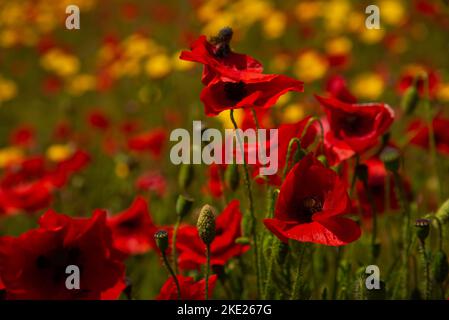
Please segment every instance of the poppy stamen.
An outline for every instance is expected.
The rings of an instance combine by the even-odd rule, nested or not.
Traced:
[[[247,92],[245,85],[242,81],[238,82],[226,82],[224,85],[224,90],[226,97],[230,100],[234,102],[236,102],[240,101],[246,96]]]

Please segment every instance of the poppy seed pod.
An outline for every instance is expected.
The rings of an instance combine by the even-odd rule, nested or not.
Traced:
[[[430,229],[430,220],[426,219],[418,219],[415,221],[416,233],[417,237],[423,242],[428,237]]]
[[[232,191],[236,191],[239,185],[240,179],[239,170],[238,172],[238,167],[235,163],[231,163],[227,168],[225,172],[225,180],[226,184]]]
[[[194,169],[192,164],[182,164],[180,168],[180,169],[178,177],[178,182],[181,189],[186,190],[191,184],[193,180],[194,173]]]
[[[435,281],[438,283],[443,283],[447,277],[449,270],[449,268],[447,256],[444,251],[440,251],[435,254],[433,261],[433,268],[432,268]]]
[[[382,152],[380,156],[381,160],[383,161],[385,166],[388,170],[392,172],[396,172],[399,170],[400,164],[400,155],[398,151],[396,149],[386,147]]]
[[[157,246],[163,254],[168,249],[169,243],[168,236],[168,232],[164,230],[159,230],[154,234],[154,238]]]
[[[193,198],[183,195],[179,195],[177,199],[176,206],[176,212],[177,214],[181,219],[184,218],[191,209],[194,201]]]
[[[411,85],[405,92],[402,98],[401,103],[401,107],[403,111],[404,111],[406,115],[412,115],[417,106],[419,102],[419,94],[417,89],[415,85]]]
[[[205,204],[200,212],[197,223],[197,227],[199,235],[202,240],[206,245],[210,245],[214,239],[216,230],[215,229],[215,218],[216,216],[214,208],[212,206]]]

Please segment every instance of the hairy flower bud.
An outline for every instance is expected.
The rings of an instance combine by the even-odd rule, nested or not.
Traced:
[[[380,156],[381,160],[383,161],[385,166],[389,171],[396,172],[399,170],[400,164],[400,155],[398,151],[396,149],[386,147],[382,152]]]
[[[197,227],[199,235],[203,242],[207,245],[211,244],[215,237],[215,218],[216,216],[214,208],[212,206],[205,204],[201,210],[197,222]]]
[[[433,265],[432,267],[434,278],[437,283],[443,283],[447,277],[449,270],[448,260],[447,256],[444,251],[438,251],[435,255],[433,261]]]
[[[415,221],[416,233],[417,237],[422,241],[426,241],[424,240],[428,237],[430,229],[430,220],[426,219],[418,219]]]
[[[179,185],[181,189],[186,190],[191,184],[193,180],[194,172],[194,168],[192,164],[182,164],[179,171],[178,180]]]
[[[401,107],[403,111],[404,111],[406,115],[410,115],[413,113],[417,106],[419,102],[419,94],[417,89],[415,85],[411,85],[405,92],[402,98],[401,103]]]
[[[164,230],[159,230],[154,234],[154,238],[157,246],[163,254],[166,251],[169,245],[168,234],[168,232]]]
[[[191,209],[194,201],[193,198],[183,195],[179,195],[177,199],[176,206],[176,212],[177,214],[181,219],[184,218]]]

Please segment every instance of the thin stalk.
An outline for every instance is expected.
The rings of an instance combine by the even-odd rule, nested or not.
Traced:
[[[422,265],[423,270],[423,274],[422,287],[424,291],[426,300],[429,300],[431,295],[431,283],[430,279],[429,262],[426,251],[425,246],[425,242],[419,239],[418,250],[420,257],[420,261]]]
[[[362,180],[366,194],[371,208],[372,214],[372,218],[371,249],[372,259],[374,263],[376,259],[376,250],[377,228],[377,210],[375,202],[373,198],[373,196],[366,180]]]
[[[299,249],[299,258],[296,271],[295,281],[293,287],[292,293],[290,299],[291,300],[296,300],[298,299],[301,285],[302,271],[303,260],[304,256],[305,250],[306,249],[304,244],[300,244]]]
[[[240,135],[237,133],[237,138],[239,142],[240,147],[243,160],[244,177],[249,205],[249,210],[251,218],[251,235],[253,239],[254,249],[254,256],[256,267],[256,271],[257,293],[259,297],[261,292],[260,275],[260,264],[258,255],[258,241],[256,231],[256,219],[254,211],[254,205],[250,180],[249,175],[248,167],[246,162],[243,142]],[[238,130],[238,126],[234,118],[233,109],[231,109],[230,113],[230,117],[232,122],[235,130]]]
[[[206,257],[207,261],[206,261],[205,280],[205,300],[208,300],[209,298],[209,281],[210,263],[210,244],[207,244],[206,247]]]
[[[178,231],[181,221],[181,217],[178,216],[177,220],[174,226],[172,238],[172,259],[174,266],[174,272],[177,276],[178,272],[177,251],[176,249],[177,235]]]
[[[179,283],[177,278],[167,258],[167,256],[165,252],[162,252],[162,257],[165,265],[172,277],[175,283],[177,290],[177,297],[179,301],[181,298],[181,291]]]

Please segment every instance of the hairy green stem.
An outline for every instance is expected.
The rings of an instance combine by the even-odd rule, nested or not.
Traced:
[[[181,298],[181,291],[179,283],[177,278],[167,258],[167,256],[165,252],[162,252],[162,257],[165,265],[172,277],[175,283],[177,290],[177,297],[179,301]]]
[[[206,247],[206,261],[205,280],[205,300],[208,300],[209,298],[209,282],[210,264],[210,244],[207,244]]]
[[[177,235],[178,231],[181,221],[181,217],[178,217],[176,222],[174,226],[172,238],[172,259],[174,266],[174,272],[177,276],[178,272],[177,251],[176,249]]]
[[[425,246],[425,242],[421,240],[419,240],[418,246],[418,250],[420,257],[420,262],[422,265],[423,271],[422,288],[424,292],[426,301],[427,300],[429,300],[431,296],[431,283],[430,279],[429,262],[426,251]]]
[[[253,239],[254,251],[254,256],[256,268],[257,293],[260,298],[261,287],[260,280],[260,265],[258,247],[258,242],[256,230],[256,219],[254,211],[254,204],[253,200],[252,191],[248,168],[245,157],[244,146],[241,136],[237,133],[237,138],[240,146],[241,152],[241,156],[243,157],[243,161],[244,177],[247,193],[249,204],[249,210],[251,218],[251,235]],[[235,129],[238,130],[238,126],[234,118],[233,109],[230,109],[230,115],[231,121]]]
[[[299,249],[299,257],[296,271],[295,280],[293,287],[292,293],[290,299],[291,300],[295,300],[299,299],[301,283],[302,272],[302,268],[304,255],[306,249],[304,244],[300,244]]]

